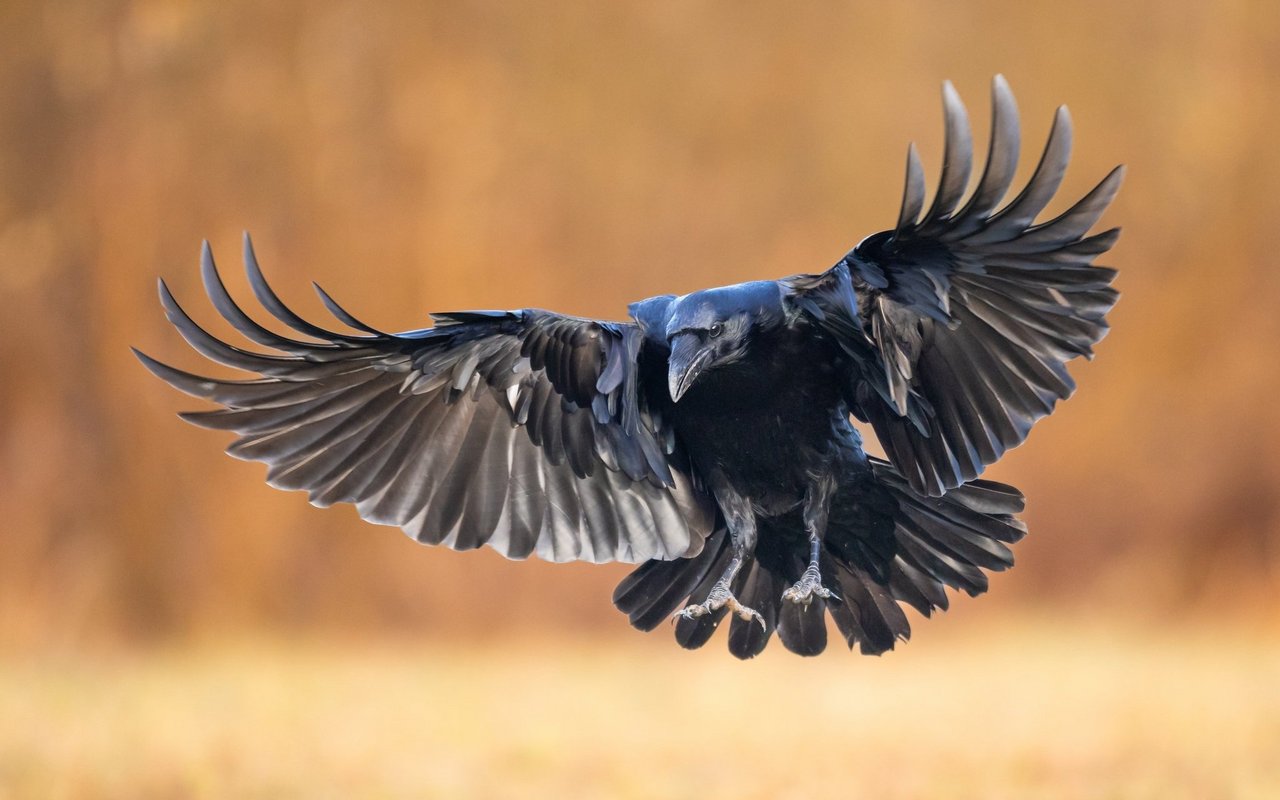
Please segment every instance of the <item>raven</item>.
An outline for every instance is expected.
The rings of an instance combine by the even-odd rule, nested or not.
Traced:
[[[925,614],[948,607],[947,587],[976,595],[987,589],[986,571],[1012,566],[1010,545],[1024,535],[1022,494],[1009,486],[977,477],[1075,389],[1065,363],[1091,352],[1108,328],[1104,317],[1117,300],[1113,270],[1091,264],[1117,240],[1119,229],[1089,233],[1120,187],[1121,167],[1056,219],[1034,223],[1059,187],[1069,158],[1071,126],[1065,107],[1057,112],[1044,154],[1025,188],[1002,207],[1018,164],[1019,130],[1013,94],[996,76],[989,157],[972,193],[973,144],[966,111],[951,84],[944,84],[945,152],[939,187],[926,211],[924,176],[914,146],[908,149],[905,193],[896,227],[866,238],[825,272],[650,298],[631,305],[629,323],[576,318],[537,309],[433,313],[433,327],[390,335],[359,321],[316,286],[323,304],[354,333],[330,331],[298,317],[267,285],[246,234],[243,254],[253,294],[268,313],[306,338],[286,338],[254,322],[226,291],[206,242],[201,259],[204,287],[217,311],[250,340],[278,352],[268,355],[227,344],[198,327],[160,281],[160,297],[168,319],[196,351],[217,362],[259,374],[253,381],[216,380],[187,373],[135,352],[149,370],[178,389],[224,407],[180,415],[196,425],[238,433],[229,454],[269,464],[267,481],[278,488],[307,491],[312,504],[352,503],[367,521],[400,527],[417,541],[462,550],[488,545],[508,558],[640,563],[617,587],[613,602],[642,631],[672,618],[680,645],[699,648],[731,611],[728,647],[740,659],[760,653],[775,630],[787,650],[817,654],[827,646],[826,610],[849,645],[879,655],[911,632],[901,602]],[[870,425],[889,460],[868,457],[852,418]]]

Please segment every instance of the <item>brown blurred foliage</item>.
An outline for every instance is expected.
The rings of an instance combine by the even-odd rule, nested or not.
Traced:
[[[1050,599],[1162,616],[1189,610],[1264,610],[1280,576],[1280,269],[1280,154],[1280,5],[1239,0],[1210,4],[1166,1],[1122,4],[909,3],[365,3],[7,2],[0,11],[0,293],[4,310],[0,361],[0,639],[17,643],[266,626],[326,630],[409,626],[445,630],[543,625],[622,630],[607,593],[626,568],[506,563],[489,552],[463,555],[417,548],[393,530],[363,525],[349,509],[318,510],[262,484],[262,468],[219,455],[224,439],[173,418],[195,404],[149,377],[127,352],[131,343],[183,366],[203,365],[168,328],[155,301],[154,278],[163,274],[199,321],[229,333],[199,296],[198,243],[207,236],[239,293],[239,231],[252,230],[264,266],[282,293],[309,314],[323,313],[305,283],[314,278],[364,318],[389,328],[421,327],[428,309],[535,306],[616,319],[629,299],[821,268],[896,216],[905,143],[916,138],[935,177],[941,141],[940,80],[956,81],[984,137],[988,79],[1003,71],[1020,99],[1028,163],[1060,101],[1072,105],[1077,153],[1058,210],[1123,161],[1129,181],[1106,221],[1127,231],[1105,263],[1120,267],[1123,297],[1096,362],[1075,367],[1081,391],[992,472],[1026,490],[1033,534],[1019,549],[1019,568],[995,581],[992,607]]]

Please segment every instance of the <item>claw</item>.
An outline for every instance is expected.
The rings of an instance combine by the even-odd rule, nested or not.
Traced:
[[[696,619],[725,607],[745,621],[755,621],[759,623],[764,631],[768,631],[767,624],[760,613],[755,610],[740,603],[732,593],[728,586],[722,583],[717,583],[712,589],[706,601],[700,604],[692,604],[676,612],[670,620],[674,624],[679,619]]]
[[[754,620],[760,624],[763,631],[767,632],[767,625],[764,620],[762,615],[754,609],[742,605],[736,598],[730,597],[728,604],[730,608],[739,618],[749,622]]]
[[[709,613],[715,609],[710,607],[709,603],[694,605],[690,605],[674,613],[670,620],[673,625],[679,619],[696,619]]]
[[[782,597],[784,601],[800,604],[807,607],[812,603],[814,596],[842,602],[836,594],[822,585],[819,572],[816,568],[807,569],[799,581],[784,591]]]

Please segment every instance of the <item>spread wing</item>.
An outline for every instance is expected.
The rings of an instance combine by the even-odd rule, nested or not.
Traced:
[[[977,476],[1008,449],[1023,442],[1034,423],[1075,390],[1065,363],[1079,356],[1092,357],[1092,348],[1109,330],[1104,317],[1117,300],[1114,270],[1090,265],[1116,242],[1119,229],[1088,235],[1119,189],[1123,171],[1118,167],[1082,199],[1054,219],[1034,223],[1060,186],[1069,158],[1071,126],[1065,107],[1058,110],[1044,153],[1026,188],[1001,208],[1018,162],[1019,130],[1015,102],[1003,78],[994,79],[992,137],[986,165],[974,191],[964,200],[972,169],[973,149],[967,113],[950,83],[945,85],[946,146],[939,188],[928,212],[924,210],[925,179],[914,146],[909,150],[905,195],[896,228],[868,237],[827,273],[785,279],[796,308],[838,341],[854,366],[849,373],[855,413],[871,424],[888,455],[915,489],[936,496]]]
[[[268,483],[279,488],[307,491],[312,504],[352,503],[366,521],[400,527],[418,541],[462,550],[487,545],[510,558],[637,562],[686,556],[699,552],[714,520],[711,501],[692,487],[679,447],[647,411],[638,388],[637,357],[643,339],[636,326],[567,317],[540,310],[470,312],[434,315],[435,328],[398,334],[385,334],[355,319],[320,291],[328,310],[360,335],[339,334],[308,323],[284,305],[265,282],[246,236],[245,261],[254,295],[273,316],[310,340],[288,339],[259,326],[237,306],[225,289],[206,243],[201,266],[206,291],[219,313],[250,340],[280,352],[261,354],[227,344],[205,332],[183,311],[162,281],[159,293],[168,318],[196,351],[217,362],[258,374],[257,380],[214,380],[179,370],[137,353],[152,372],[181,391],[219,403],[224,408],[181,415],[193,424],[240,434],[227,450],[232,456],[268,463]]]

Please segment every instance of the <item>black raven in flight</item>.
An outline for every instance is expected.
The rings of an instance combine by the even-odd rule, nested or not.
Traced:
[[[159,293],[168,318],[195,349],[212,360],[260,375],[249,381],[212,380],[137,355],[150,370],[176,388],[225,407],[181,415],[193,424],[238,433],[229,454],[267,463],[269,484],[307,492],[312,504],[352,503],[368,521],[400,527],[417,541],[464,550],[488,545],[507,557],[640,563],[615,591],[614,602],[643,631],[673,617],[679,644],[700,647],[730,612],[729,649],[742,659],[760,653],[775,630],[786,648],[808,656],[825,649],[827,610],[850,646],[877,655],[910,634],[900,601],[927,615],[949,604],[945,586],[976,595],[988,588],[985,572],[1011,566],[1010,544],[1024,536],[1018,490],[977,477],[1075,389],[1065,362],[1087,355],[1108,330],[1104,317],[1117,299],[1113,270],[1091,264],[1117,240],[1118,229],[1089,233],[1120,187],[1120,168],[1056,219],[1034,222],[1058,189],[1069,157],[1071,127],[1065,107],[1057,112],[1046,149],[1026,188],[1002,206],[1018,165],[1019,129],[1013,96],[997,76],[990,147],[984,170],[970,194],[973,143],[966,112],[950,83],[944,86],[946,142],[939,189],[926,210],[924,177],[914,147],[908,153],[905,194],[895,228],[868,237],[825,272],[646,299],[630,306],[628,323],[575,318],[535,309],[434,314],[432,328],[390,335],[359,321],[320,290],[322,302],[352,333],[335,332],[301,319],[265,282],[246,236],[244,255],[253,293],[269,313],[306,338],[287,338],[258,325],[227,294],[206,243],[201,264],[205,288],[218,312],[249,339],[279,353],[257,353],[219,341],[192,322],[161,281]],[[851,417],[871,425],[889,461],[867,456]]]

